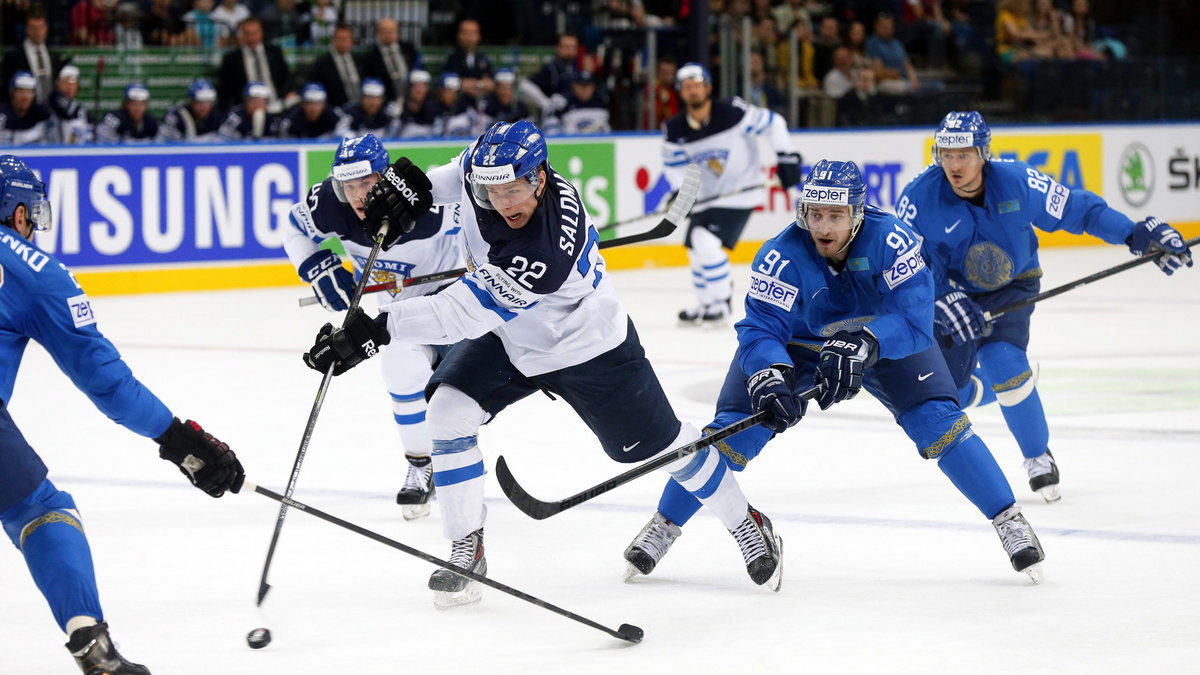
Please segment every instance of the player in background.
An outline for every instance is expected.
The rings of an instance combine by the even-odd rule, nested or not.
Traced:
[[[217,91],[207,79],[197,78],[189,86],[187,92],[187,101],[168,110],[159,126],[157,140],[168,142],[215,142],[220,140],[219,131],[226,118],[226,114],[215,106]]]
[[[12,76],[10,84],[10,100],[0,103],[0,144],[8,146],[40,145],[49,141],[53,125],[53,113],[47,106],[36,101],[37,89],[37,78],[29,71],[18,71]]]
[[[400,299],[436,294],[454,281],[402,287],[403,281],[409,277],[446,271],[463,267],[457,207],[436,208],[418,219],[412,231],[405,233],[398,243],[379,255],[370,271],[363,270],[373,245],[362,225],[365,196],[391,162],[386,149],[372,134],[342,140],[333,160],[331,177],[312,187],[305,199],[292,207],[284,249],[303,280],[309,283],[317,299],[328,310],[338,312],[347,310],[354,292],[356,275],[370,273],[370,285],[394,283],[401,287],[377,295],[379,309],[385,312]],[[426,419],[425,387],[437,363],[448,349],[443,346],[397,341],[385,350],[381,363],[384,381],[391,401],[393,415],[408,464],[407,475],[396,499],[407,521],[428,515],[433,492],[432,443]],[[355,268],[355,276],[344,268],[340,257],[319,244],[330,237],[340,241]]]
[[[95,128],[96,142],[105,144],[124,143],[128,144],[139,143],[148,143],[154,140],[158,134],[159,122],[149,110],[150,93],[146,86],[138,82],[133,82],[125,87],[122,107],[107,113]]]
[[[389,105],[385,105],[384,93],[385,89],[383,81],[373,78],[366,78],[361,83],[359,100],[349,101],[341,107],[341,115],[336,128],[336,135],[346,138],[370,134],[387,138],[396,136],[399,129],[399,122]]]
[[[271,89],[264,83],[252,80],[244,88],[243,103],[232,108],[218,131],[221,140],[228,141],[259,140],[277,136],[279,116],[267,110]]]
[[[90,113],[78,99],[80,70],[76,66],[69,64],[60,69],[56,82],[56,91],[52,93],[47,103],[53,115],[53,126],[49,137],[50,143],[65,144],[78,144],[90,142],[92,135],[92,122]]]
[[[800,155],[794,150],[783,118],[768,110],[753,106],[740,99],[716,100],[712,99],[712,79],[706,68],[698,63],[687,63],[678,69],[675,82],[685,109],[664,122],[663,171],[673,190],[679,187],[687,164],[698,164],[703,170],[697,207],[693,211],[685,239],[697,301],[697,306],[678,312],[679,321],[684,325],[723,324],[730,312],[732,285],[728,253],[736,244],[753,210],[764,202],[760,176],[760,141],[764,138],[776,150],[777,174],[784,188],[791,188],[800,181]]]
[[[1043,552],[1035,534],[1022,515],[1004,475],[958,405],[953,380],[933,339],[933,277],[922,262],[919,239],[894,216],[864,203],[866,187],[854,162],[818,161],[802,187],[795,222],[761,247],[753,262],[745,318],[736,324],[739,345],[718,399],[716,416],[705,432],[725,427],[758,411],[769,411],[769,420],[717,444],[724,469],[741,471],[775,435],[797,423],[805,412],[807,402],[797,396],[815,382],[821,386],[818,402],[822,410],[856,395],[863,386],[886,407],[917,448],[922,458],[934,460],[956,488],[993,523],[1013,567],[1040,582]],[[681,533],[681,528],[698,509],[699,503],[674,481],[668,481],[654,516],[625,551],[630,576],[650,573]]]
[[[374,237],[390,222],[383,244],[385,248],[431,204],[461,204],[468,273],[441,293],[397,301],[375,319],[356,311],[344,330],[325,326],[304,361],[319,371],[336,364],[335,374],[349,369],[388,343],[455,344],[430,381],[428,419],[433,442],[433,465],[445,538],[452,540],[449,563],[483,575],[487,569],[483,543],[485,470],[478,429],[507,406],[542,390],[564,399],[597,436],[606,454],[618,462],[639,462],[699,438],[699,431],[676,417],[645,354],[633,324],[616,294],[598,247],[598,233],[576,189],[548,164],[546,139],[534,123],[497,123],[449,164],[432,170],[428,176],[403,157],[389,168],[368,197],[365,225]],[[721,472],[717,454],[706,450],[677,460],[665,467],[714,512],[740,544],[752,580],[761,585],[777,571],[779,545],[768,521],[748,505],[731,472]],[[439,608],[474,602],[481,596],[477,583],[440,568],[428,580]]]
[[[100,604],[89,544],[72,495],[57,488],[47,477],[48,467],[25,439],[7,410],[24,350],[31,338],[45,348],[61,369],[110,419],[160,444],[159,456],[176,464],[193,485],[214,497],[240,490],[245,475],[235,453],[192,421],[180,422],[162,402],[135,378],[112,344],[99,331],[88,299],[67,268],[29,241],[34,230],[48,230],[51,224],[45,186],[19,158],[0,155],[0,301],[0,521],[6,534],[23,556],[35,582],[50,606],[56,623],[68,636],[67,648],[85,674],[141,675],[150,673],[145,667],[126,661],[113,646]]]
[[[1048,425],[1036,386],[1037,374],[1026,355],[1033,304],[987,323],[983,313],[1036,295],[1040,290],[1041,271],[1035,227],[1048,232],[1063,230],[1076,234],[1089,233],[1111,244],[1126,245],[1135,256],[1162,249],[1168,252],[1156,261],[1166,275],[1193,261],[1178,231],[1153,216],[1137,222],[1108,206],[1103,199],[1088,190],[1069,189],[1024,162],[993,159],[990,152],[991,132],[979,112],[950,112],[935,131],[933,164],[907,185],[897,203],[896,214],[923,238],[924,255],[935,275],[937,333],[949,337],[942,346],[965,408],[998,400],[1006,422],[1022,452],[1030,487],[1050,503],[1060,498],[1058,465],[1050,452]]]

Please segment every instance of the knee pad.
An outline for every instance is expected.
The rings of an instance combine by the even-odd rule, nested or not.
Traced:
[[[47,479],[27,498],[0,515],[5,532],[12,542],[19,550],[23,550],[25,540],[41,527],[54,523],[59,523],[73,527],[83,533],[83,526],[73,498],[69,493],[59,490]]]
[[[992,383],[992,390],[1001,406],[1008,407],[1014,406],[1025,400],[1036,388],[1038,371],[1036,367],[1031,367],[1025,352],[1013,344],[1004,342],[995,342],[984,345],[979,352],[979,360]]]
[[[963,441],[974,435],[969,419],[951,400],[938,399],[925,402],[901,414],[897,421],[917,447],[923,459],[935,459],[942,456]]]
[[[460,390],[450,385],[442,384],[436,388],[429,401],[427,412],[427,421],[431,438],[445,440],[476,436],[480,427],[489,417],[476,401]]]

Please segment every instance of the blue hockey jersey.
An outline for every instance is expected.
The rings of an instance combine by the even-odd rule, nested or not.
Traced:
[[[868,205],[862,226],[849,248],[843,269],[836,271],[817,253],[809,231],[792,224],[760,247],[751,268],[750,289],[746,298],[746,317],[735,325],[739,342],[737,360],[744,373],[751,374],[777,363],[790,364],[786,345],[806,345],[817,351],[827,338],[840,331],[868,330],[879,342],[880,358],[899,359],[929,348],[933,343],[933,280],[920,255],[920,242],[911,229],[894,216]]]
[[[1101,197],[1089,191],[1069,189],[1024,162],[992,159],[983,168],[984,193],[981,206],[955,195],[940,166],[931,165],[907,185],[896,205],[896,215],[912,227],[923,240],[925,256],[934,272],[938,296],[955,287],[973,293],[992,291],[1007,285],[1015,279],[1041,276],[1036,228],[1049,232],[1062,230],[1076,234],[1089,233],[1111,244],[1123,244],[1135,225],[1128,217],[1109,207]]]

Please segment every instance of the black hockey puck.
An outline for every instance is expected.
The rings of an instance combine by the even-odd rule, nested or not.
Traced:
[[[261,649],[269,645],[272,639],[271,632],[264,627],[254,629],[247,634],[246,639],[248,645],[253,649]],[[640,640],[640,629],[638,633]]]
[[[642,629],[636,626],[628,624],[621,624],[617,630],[617,631],[621,638],[633,643],[638,643],[643,639],[644,633]]]

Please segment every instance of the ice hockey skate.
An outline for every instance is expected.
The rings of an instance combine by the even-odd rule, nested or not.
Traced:
[[[479,583],[442,568],[435,571],[429,579],[428,586],[434,592],[434,606],[440,610],[474,604],[480,601],[482,588]],[[479,575],[486,575],[487,568],[483,544],[483,529],[481,528],[453,542],[449,563]]]
[[[630,581],[639,575],[649,575],[665,555],[675,541],[682,533],[681,528],[667,519],[657,511],[624,552],[624,558],[628,563],[625,574],[625,581]]]
[[[1040,584],[1044,577],[1041,562],[1045,559],[1044,552],[1036,535],[1020,511],[1020,506],[1012,505],[996,516],[992,522],[1015,570],[1028,574],[1035,584]]]
[[[1052,503],[1061,499],[1061,493],[1059,487],[1059,473],[1056,462],[1048,449],[1043,455],[1024,459],[1024,467],[1029,477],[1029,485],[1032,490],[1042,496],[1046,502]]]
[[[77,629],[72,633],[66,646],[83,672],[88,675],[150,675],[150,671],[144,666],[128,662],[118,653],[109,636],[107,624],[102,622],[97,624]]]
[[[404,484],[396,497],[397,504],[401,505],[403,518],[409,521],[418,519],[427,516],[431,511],[431,503],[435,492],[432,463],[430,457],[418,457],[408,456],[408,470]]]
[[[729,299],[706,305],[699,305],[695,307],[681,310],[678,314],[679,326],[698,326],[708,328],[717,328],[727,325],[731,311]]]
[[[770,520],[752,507],[748,507],[746,518],[738,527],[730,531],[739,544],[747,567],[747,571],[754,583],[765,586],[776,593],[780,590],[782,581],[782,565],[783,545],[782,538],[775,534]]]

